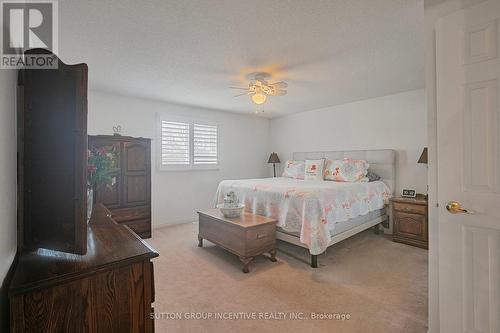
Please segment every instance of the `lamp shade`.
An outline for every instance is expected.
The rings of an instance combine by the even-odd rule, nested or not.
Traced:
[[[427,147],[425,147],[422,152],[420,158],[419,157],[418,163],[427,164],[428,162],[428,158]]]
[[[268,160],[268,163],[280,163],[280,160],[277,154],[278,153],[272,152]]]

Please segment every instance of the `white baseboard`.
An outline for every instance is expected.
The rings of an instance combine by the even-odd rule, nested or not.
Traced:
[[[197,217],[191,217],[193,218],[182,219],[169,221],[161,222],[156,222],[152,224],[152,228],[155,229],[157,229],[172,226],[183,224],[196,222],[197,221]]]

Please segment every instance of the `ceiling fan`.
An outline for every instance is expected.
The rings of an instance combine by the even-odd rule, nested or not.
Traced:
[[[268,96],[282,96],[287,94],[287,91],[285,90],[289,85],[285,82],[281,81],[273,83],[270,83],[266,80],[269,79],[271,75],[267,73],[257,72],[259,73],[252,73],[247,76],[250,81],[247,88],[239,87],[229,87],[232,89],[246,90],[246,92],[233,96],[237,97],[245,95],[250,95],[252,100],[255,104],[260,105],[266,102]]]

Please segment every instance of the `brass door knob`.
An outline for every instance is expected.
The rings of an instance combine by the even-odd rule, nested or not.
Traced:
[[[452,214],[457,214],[461,213],[470,214],[474,214],[474,212],[470,210],[468,210],[462,207],[460,203],[455,201],[451,201],[446,205],[446,209]]]

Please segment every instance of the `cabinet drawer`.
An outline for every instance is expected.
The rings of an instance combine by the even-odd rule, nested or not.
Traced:
[[[136,234],[143,239],[147,239],[152,237],[151,231],[149,231],[145,232]]]
[[[394,218],[394,235],[423,241],[427,241],[427,229],[426,216],[416,214],[406,213],[396,211]]]
[[[133,231],[137,234],[140,234],[149,232],[151,227],[150,226],[150,220],[148,219],[144,219],[140,220],[128,221],[120,223],[121,224],[127,225]]]
[[[118,223],[132,220],[145,219],[149,219],[150,215],[150,206],[145,206],[143,207],[134,207],[128,208],[112,209],[111,212],[113,219]]]
[[[393,202],[393,206],[396,211],[412,213],[426,215],[427,207],[423,205],[409,204],[403,203]]]

